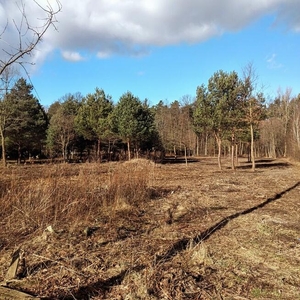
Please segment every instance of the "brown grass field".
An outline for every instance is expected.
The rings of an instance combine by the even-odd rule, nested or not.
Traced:
[[[5,287],[25,292],[43,299],[194,299],[238,300],[247,299],[275,299],[294,300],[300,298],[300,166],[285,160],[262,159],[257,162],[257,169],[254,173],[246,160],[241,158],[239,167],[233,172],[228,161],[224,160],[224,171],[218,171],[216,158],[200,158],[185,165],[180,159],[163,164],[156,164],[142,159],[121,163],[87,164],[67,164],[11,166],[0,169],[0,191],[1,201],[0,224],[0,280]],[[7,279],[6,274],[12,259],[12,253],[21,248],[22,256],[15,279]]]

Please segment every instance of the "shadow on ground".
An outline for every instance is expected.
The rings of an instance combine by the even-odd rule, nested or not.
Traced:
[[[285,168],[290,166],[291,165],[287,162],[283,161],[277,161],[273,159],[262,159],[260,160],[256,160],[255,162],[255,166],[257,169],[270,168],[276,167],[277,168]],[[240,169],[250,169],[252,168],[252,164],[251,162],[247,162],[244,164],[235,168]]]
[[[179,157],[169,156],[171,157],[166,157],[162,160],[162,164],[185,164],[186,162],[185,158],[183,157]],[[191,163],[198,162],[201,160],[194,158],[188,157],[187,159],[187,163]]]
[[[213,234],[221,229],[227,225],[230,221],[239,217],[243,215],[246,215],[275,201],[279,199],[284,195],[290,191],[294,189],[300,185],[300,181],[295,184],[282,192],[277,194],[273,197],[269,198],[265,201],[258,205],[245,210],[241,212],[238,212],[223,219],[206,230],[200,233],[191,239],[188,238],[182,239],[172,245],[172,247],[165,253],[157,258],[157,262],[165,261],[170,259],[180,252],[184,250],[189,246],[191,242],[196,243],[200,243],[210,238]]]
[[[185,238],[180,240],[175,243],[163,254],[157,257],[153,263],[153,267],[159,264],[162,264],[168,261],[181,252],[185,250],[190,246],[191,242],[195,244],[200,243],[210,238],[213,234],[217,232],[223,228],[231,221],[241,216],[246,215],[267,205],[280,199],[287,193],[300,186],[300,181],[292,186],[273,196],[267,199],[263,202],[255,206],[228,216],[224,218],[220,221],[204,231],[198,234],[192,238]],[[87,286],[83,286],[78,289],[76,293],[71,296],[64,296],[57,299],[70,299],[89,299],[93,295],[104,295],[109,292],[112,287],[122,284],[122,282],[127,274],[133,271],[142,271],[148,267],[145,265],[136,265],[124,270],[118,274],[105,280],[100,280],[93,282]],[[51,298],[43,298],[49,300],[53,298]]]

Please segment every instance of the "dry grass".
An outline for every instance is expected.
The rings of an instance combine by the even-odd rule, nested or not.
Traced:
[[[115,169],[111,172],[107,189],[106,197],[109,203],[113,205],[114,209],[118,210],[129,206],[133,206],[137,205],[142,202],[149,199],[150,195],[151,179],[153,179],[154,173],[155,164],[150,161],[142,159],[136,159],[120,164],[118,164]]]
[[[244,162],[235,173],[230,170],[218,171],[215,159],[207,159],[187,165],[181,164],[156,165],[146,160],[134,160],[124,163],[68,165],[25,166],[2,169],[0,177],[1,213],[0,248],[1,254],[0,277],[4,278],[13,251],[20,247],[24,250],[26,268],[18,273],[18,278],[7,284],[11,287],[50,299],[251,299],[300,299],[299,259],[300,255],[299,229],[300,220],[299,197],[299,167],[288,164],[284,161],[262,162],[256,173],[252,173]]]
[[[38,231],[42,231],[49,225],[55,227],[76,226],[82,223],[89,223],[100,217],[104,212],[111,213],[125,208],[130,209],[140,202],[147,201],[150,195],[150,180],[153,170],[153,164],[147,161],[134,161],[121,164],[101,165],[83,165],[79,166],[55,165],[42,166],[38,168],[23,167],[13,168],[2,175],[9,179],[1,181],[1,202],[2,210],[0,214],[4,230],[13,234],[15,243],[17,237],[21,237]],[[34,172],[38,170],[39,176]]]

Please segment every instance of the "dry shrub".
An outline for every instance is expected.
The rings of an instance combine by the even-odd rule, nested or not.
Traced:
[[[10,183],[6,184],[5,191],[2,190],[1,205],[2,207],[1,218],[4,222],[7,232],[13,233],[15,237],[29,234],[38,230],[44,230],[47,226],[62,227],[67,224],[81,222],[90,218],[93,213],[98,205],[94,196],[91,192],[95,182],[90,180],[89,176],[78,180],[78,175],[73,177],[74,170],[67,165],[60,165],[58,166],[44,166],[40,178],[36,178],[35,167],[31,168],[31,172],[27,172],[26,178],[23,178],[22,171],[22,167],[14,171],[18,176],[10,176]]]
[[[109,269],[121,272],[116,265],[123,266],[120,261],[116,264],[114,258],[124,254],[124,247],[115,246],[108,250],[105,245],[114,241],[129,241],[139,233],[139,222],[143,222],[143,218],[140,214],[140,209],[149,198],[149,190],[155,165],[145,160],[134,160],[128,163],[94,164],[70,165],[69,164],[37,166],[20,166],[4,171],[0,178],[0,220],[2,227],[0,234],[0,253],[7,253],[18,246],[26,251],[27,272],[22,282],[26,287],[28,283],[37,294],[49,294],[53,297],[70,293],[62,288],[70,285],[70,290],[75,291],[78,275],[83,285],[88,286],[90,277],[93,286],[93,276],[101,271],[103,276],[103,265],[107,268],[105,277],[115,277],[113,272],[110,276]],[[10,259],[7,255],[3,260],[7,265],[0,269],[0,277],[4,277]],[[49,277],[40,269],[51,269],[56,274]],[[99,246],[103,253],[99,255]],[[130,263],[125,258],[126,266]],[[130,250],[128,258],[132,259]]]
[[[21,238],[38,230],[42,231],[50,225],[54,228],[74,228],[79,225],[93,223],[103,214],[111,214],[111,210],[118,210],[138,205],[149,198],[148,188],[153,171],[153,163],[141,159],[119,164],[94,164],[72,165],[67,164],[24,167],[20,166],[6,172],[10,173],[5,175],[8,179],[0,182],[0,198],[2,210],[0,214],[6,233],[11,233],[16,241],[17,237]]]
[[[154,163],[150,161],[143,159],[133,159],[135,160],[128,161],[117,166],[110,175],[110,178],[108,186],[107,195],[108,204],[112,205],[116,210],[128,207],[129,206],[135,206],[140,204],[149,199],[150,193],[149,188],[153,177],[154,169]]]

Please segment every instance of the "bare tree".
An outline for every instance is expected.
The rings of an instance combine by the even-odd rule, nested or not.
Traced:
[[[43,37],[49,28],[52,26],[56,29],[55,23],[57,22],[56,15],[61,11],[62,6],[59,0],[55,0],[55,6],[51,5],[49,1],[44,5],[39,4],[36,0],[32,0],[35,4],[37,9],[39,10],[38,25],[34,25],[29,19],[24,2],[21,0],[20,4],[16,4],[20,14],[19,21],[7,19],[6,24],[2,29],[0,26],[0,111],[0,130],[2,153],[2,162],[5,167],[6,163],[6,155],[5,146],[6,130],[12,121],[12,109],[8,102],[7,97],[8,92],[13,81],[17,71],[15,65],[22,66],[26,70],[23,63],[32,63],[28,61],[28,56],[32,55],[35,48],[41,42]],[[14,43],[11,39],[11,36],[18,37]]]
[[[52,26],[56,29],[55,23],[57,22],[56,15],[62,10],[62,6],[59,0],[55,0],[55,8],[48,0],[47,5],[40,5],[36,0],[32,0],[37,6],[40,12],[38,25],[33,25],[33,22],[30,22],[23,0],[20,5],[17,4],[21,17],[19,21],[13,20],[7,20],[6,24],[3,29],[0,27],[0,77],[8,67],[14,64],[22,65],[27,62],[26,57],[32,55],[33,51],[41,41],[48,29]],[[8,27],[11,23],[18,38],[18,42],[14,44],[6,37],[11,36],[11,28]]]
[[[5,142],[7,129],[9,128],[13,121],[12,108],[7,97],[7,96],[13,85],[17,74],[17,70],[11,66],[10,66],[5,69],[0,78],[0,132],[2,152],[2,162],[5,167],[6,165],[6,144]]]
[[[287,150],[288,140],[288,126],[290,121],[291,115],[291,106],[290,104],[291,100],[292,88],[288,87],[287,87],[284,93],[279,87],[278,92],[277,90],[278,95],[280,114],[280,116],[282,120],[283,126],[283,133],[284,147],[283,156],[287,158],[288,148]]]
[[[292,102],[292,125],[291,123],[292,130],[292,147],[293,149],[292,153],[292,157],[295,158],[299,159],[300,155],[300,95],[299,93],[298,97],[294,98]]]
[[[254,127],[258,125],[263,116],[264,100],[263,93],[257,91],[257,84],[258,76],[254,68],[253,63],[248,63],[243,69],[243,79],[242,92],[240,96],[245,103],[246,113],[246,121],[249,125],[250,129],[251,140],[250,149],[250,153],[252,165],[252,171],[255,171],[255,166],[254,143]]]
[[[179,139],[180,145],[184,145],[184,151],[186,166],[187,164],[187,150],[189,150],[189,155],[191,155],[191,149],[195,148],[194,144],[196,136],[193,130],[191,113],[192,105],[195,100],[192,96],[188,95],[184,95],[180,100],[180,113],[178,123],[179,121],[180,128],[179,135]]]

